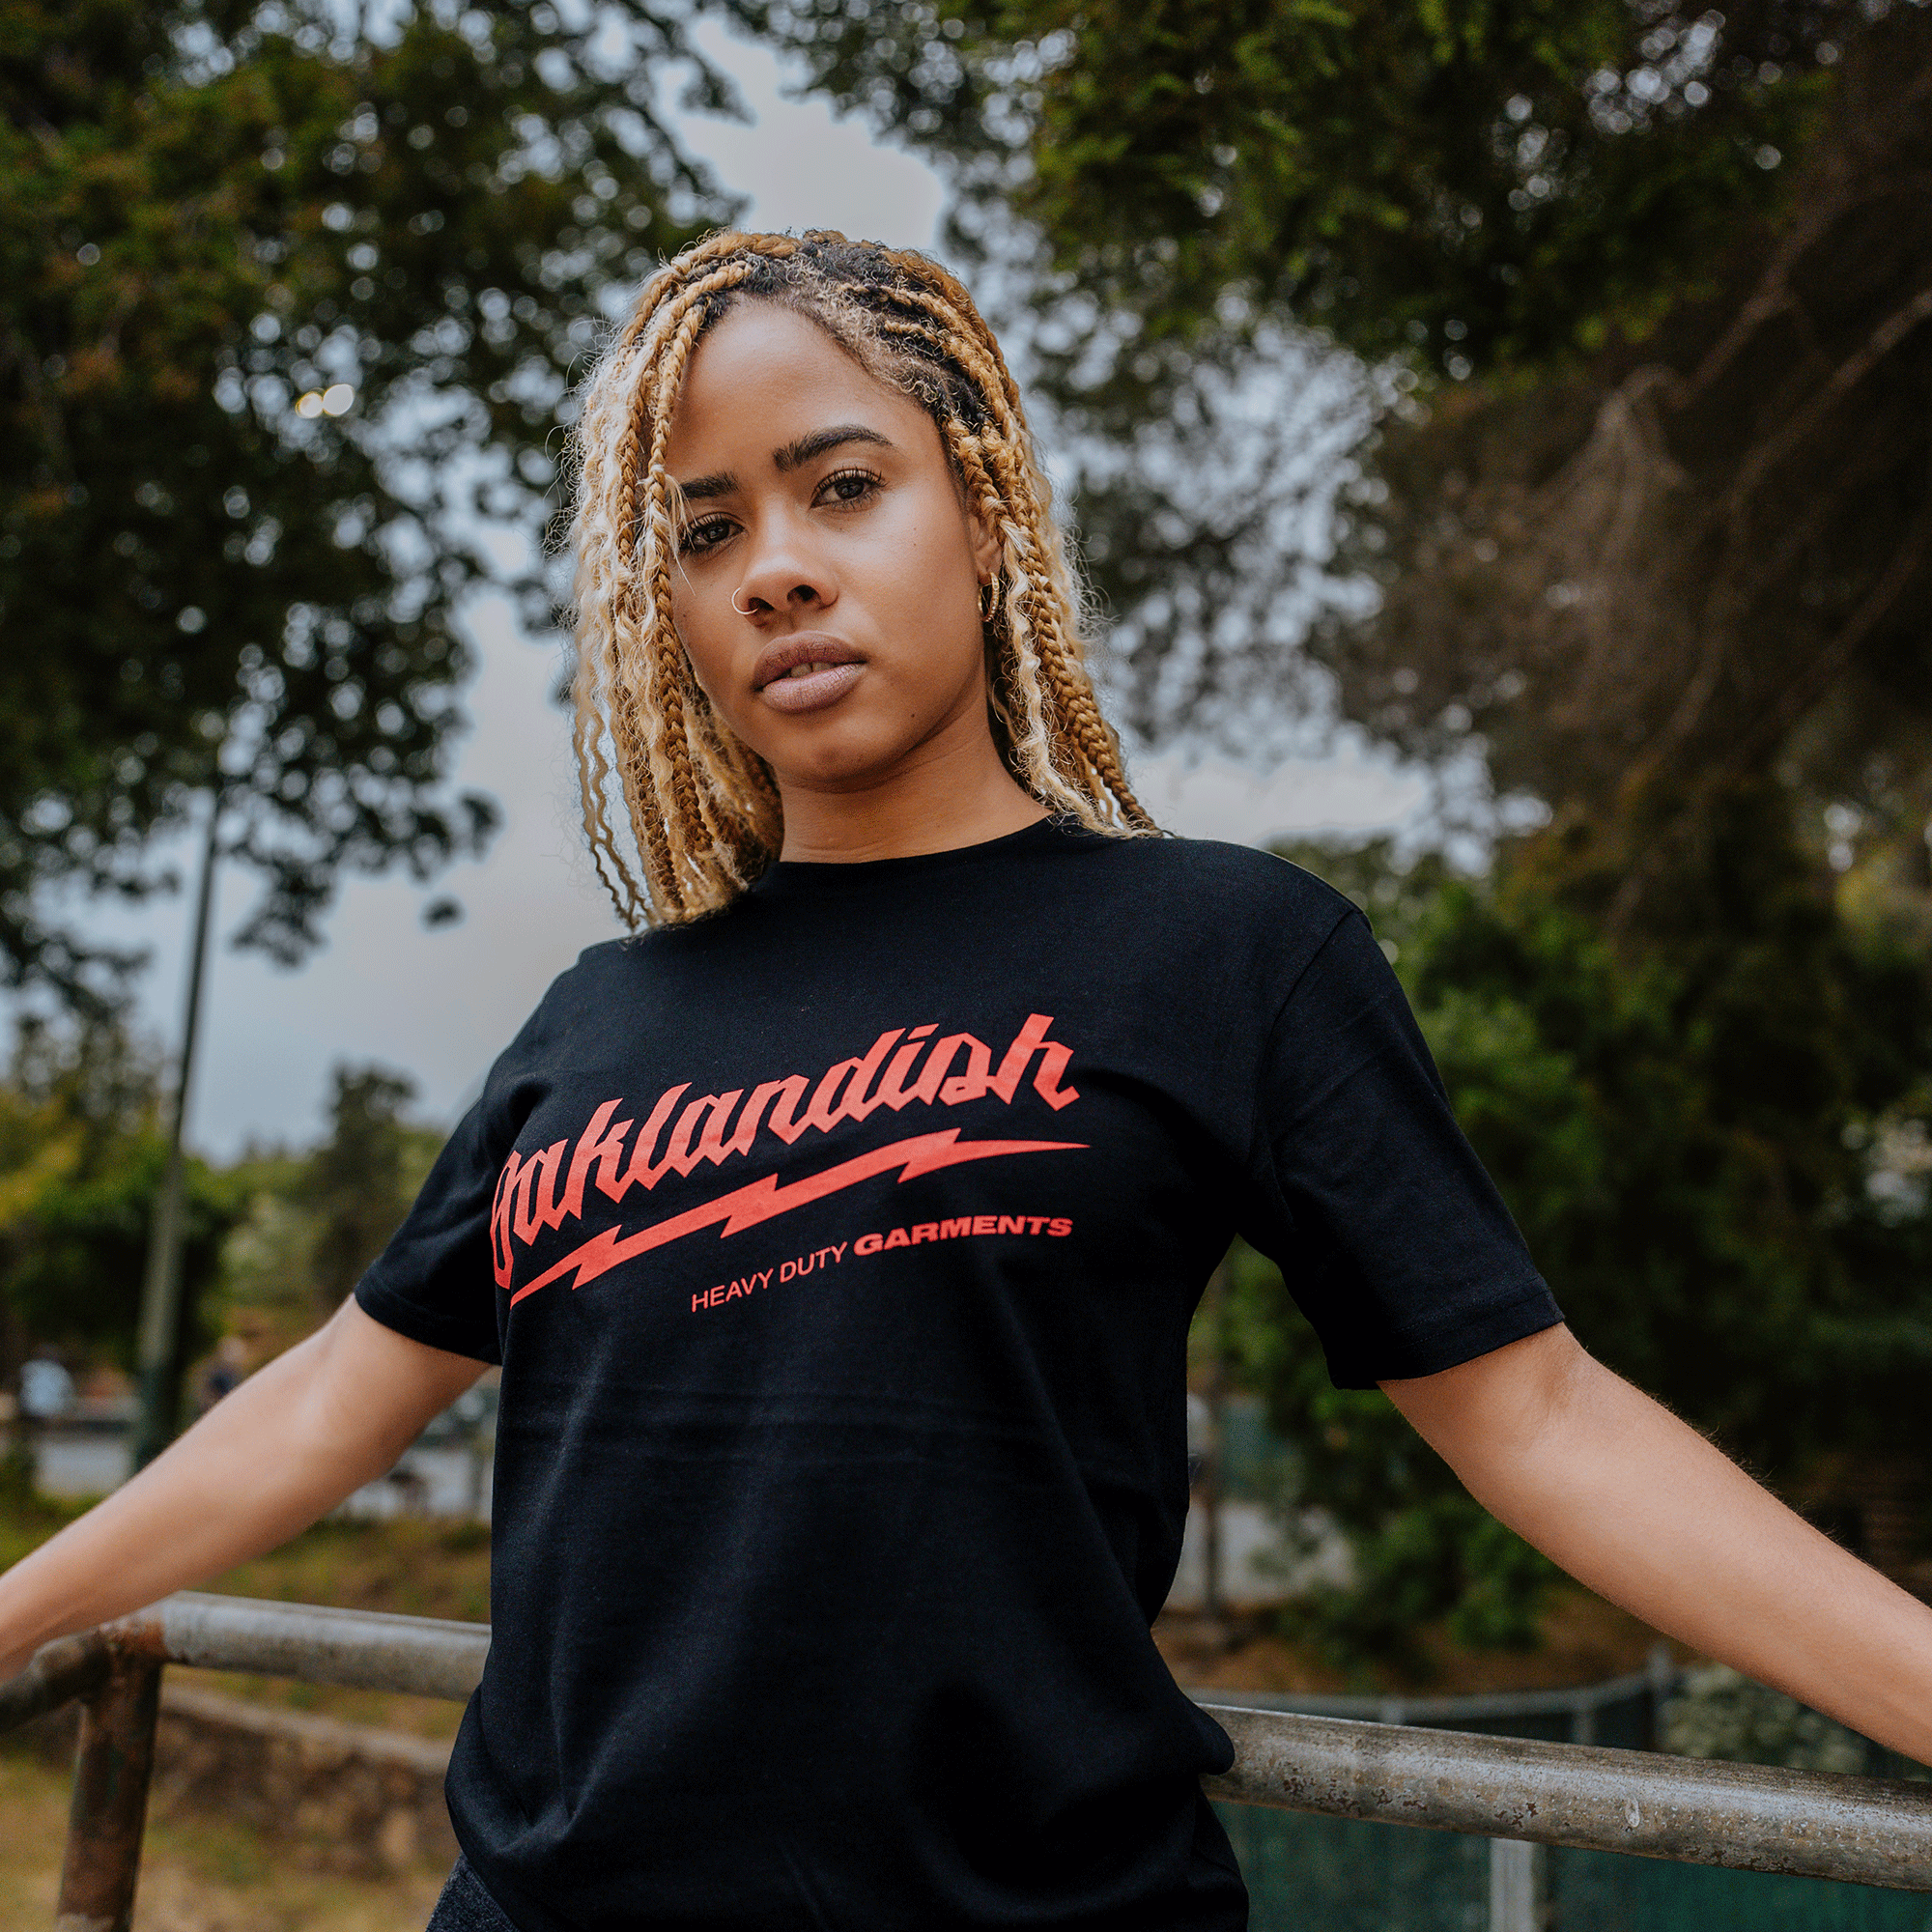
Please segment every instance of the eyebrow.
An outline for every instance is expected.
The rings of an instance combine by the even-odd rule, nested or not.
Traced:
[[[791,472],[833,448],[859,442],[891,449],[895,446],[887,436],[866,425],[853,423],[833,426],[808,434],[773,451],[773,461],[780,473]],[[727,495],[739,487],[735,473],[727,471],[707,474],[677,485],[682,498],[689,503]]]
[[[832,448],[854,442],[862,442],[888,448],[895,446],[885,435],[863,424],[844,424],[811,433],[774,452],[774,463],[781,474],[792,471]]]

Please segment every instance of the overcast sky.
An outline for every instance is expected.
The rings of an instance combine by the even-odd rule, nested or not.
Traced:
[[[293,974],[219,946],[213,954],[190,1124],[192,1144],[217,1160],[233,1157],[249,1140],[304,1143],[319,1134],[328,1069],[339,1061],[379,1062],[415,1079],[423,1118],[448,1122],[553,978],[582,949],[620,930],[584,860],[574,814],[565,721],[546,696],[556,675],[556,646],[519,635],[501,600],[483,597],[468,614],[482,669],[467,696],[473,728],[463,744],[455,781],[495,794],[506,822],[483,863],[458,866],[442,883],[465,906],[464,923],[429,933],[418,921],[425,895],[403,883],[348,881],[327,921],[327,948]],[[940,184],[917,159],[873,142],[859,123],[837,124],[822,105],[781,99],[778,66],[765,51],[729,40],[713,23],[704,43],[737,78],[756,126],[687,119],[682,133],[731,188],[752,196],[748,224],[770,229],[821,225],[900,245],[931,246],[942,203]],[[1188,771],[1173,758],[1142,758],[1132,772],[1141,796],[1164,826],[1186,835],[1250,841],[1325,828],[1365,829],[1407,818],[1421,807],[1421,784],[1357,749],[1262,774],[1214,763]],[[180,1029],[187,905],[177,897],[135,914],[92,913],[91,929],[154,948],[140,1010],[140,1026],[173,1050]],[[250,900],[251,883],[239,874],[222,881],[217,933],[232,929]]]

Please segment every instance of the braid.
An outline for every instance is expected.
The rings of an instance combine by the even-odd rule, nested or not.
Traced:
[[[999,591],[986,624],[989,697],[1016,779],[1057,817],[1114,834],[1155,829],[1126,781],[1118,740],[1103,719],[1084,659],[1081,599],[1012,373],[959,280],[928,258],[813,230],[801,236],[716,233],[660,267],[591,372],[575,438],[575,744],[583,823],[599,876],[627,924],[685,920],[722,909],[776,857],[783,838],[781,799],[770,769],[724,722],[697,684],[673,622],[672,584],[679,510],[664,464],[672,416],[701,337],[736,300],[775,302],[818,324],[876,377],[914,399],[935,421],[973,512],[1000,543]],[[610,807],[614,773],[639,870],[624,857]]]
[[[988,510],[988,497],[1004,495],[1026,519],[997,521],[1009,549],[1027,552],[1044,585],[1029,575],[1017,607],[1009,603],[1009,621],[1028,634],[1018,642],[1016,672],[1030,684],[1036,664],[1048,679],[1063,744],[1069,736],[1081,752],[1078,774],[1094,805],[1104,810],[1110,795],[1135,829],[1152,830],[1152,822],[1127,785],[1115,735],[1102,718],[1076,644],[1070,648],[1063,614],[1078,610],[1065,550],[1047,513],[1043,478],[1031,451],[1031,440],[1017,386],[990,331],[975,334],[959,311],[974,314],[964,289],[936,264],[931,275],[944,294],[908,293],[943,327],[943,347],[966,368],[989,398],[995,397],[993,434],[980,438],[954,437],[954,454],[970,483],[985,480],[975,497]],[[985,448],[1002,473],[998,486],[987,475],[980,450]],[[1030,723],[1040,709],[1028,695]]]
[[[701,886],[712,841],[699,811],[690,752],[686,700],[688,666],[674,626],[668,562],[675,544],[671,504],[664,462],[670,401],[678,393],[703,316],[696,291],[687,291],[672,311],[675,327],[663,355],[639,517],[644,586],[651,605],[652,620],[644,667],[646,691],[654,696],[651,767],[670,804],[670,831],[682,871],[693,885]],[[677,909],[686,908],[685,879],[677,880]]]

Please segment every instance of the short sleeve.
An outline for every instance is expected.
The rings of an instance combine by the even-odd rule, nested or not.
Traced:
[[[462,1121],[435,1163],[406,1219],[358,1284],[355,1297],[366,1313],[388,1328],[425,1345],[493,1364],[502,1360],[490,1239],[491,1205],[503,1155],[493,1151],[487,1094]]]
[[[1351,909],[1310,958],[1273,1021],[1262,1071],[1249,1170],[1252,1203],[1241,1234],[1282,1266],[1291,1291],[1319,1334],[1334,1382],[1346,1388],[1435,1373],[1557,1323],[1563,1318],[1491,1179],[1456,1122],[1444,1088],[1401,987],[1362,916]]]

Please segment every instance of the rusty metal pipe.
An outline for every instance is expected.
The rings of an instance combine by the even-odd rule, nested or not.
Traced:
[[[1243,1709],[1205,1705],[1236,1744],[1236,1768],[1205,1782],[1211,1797],[1279,1808],[1920,1891],[1932,1890],[1932,1788],[1925,1785]]]
[[[104,1679],[111,1665],[111,1649],[99,1632],[61,1638],[43,1647],[21,1672],[0,1684],[0,1735],[58,1709],[72,1698],[90,1695]]]
[[[102,1630],[115,1649],[199,1667],[298,1678],[303,1681],[467,1700],[480,1681],[490,1636],[488,1625],[195,1593],[180,1593]]]
[[[1236,1742],[1236,1769],[1208,1782],[1211,1795],[1242,1803],[1472,1833],[1918,1890],[1932,1890],[1932,1789],[1922,1786],[1224,1706],[1203,1700]],[[83,1684],[101,1653],[155,1667],[166,1662],[463,1699],[479,1681],[489,1642],[488,1627],[185,1593],[82,1638],[48,1647],[21,1679],[0,1689],[0,1712],[46,1710]]]
[[[142,1837],[153,1768],[162,1665],[146,1658],[117,1657],[103,1683],[83,1704],[66,1851],[54,1932],[128,1932],[138,1876]]]

